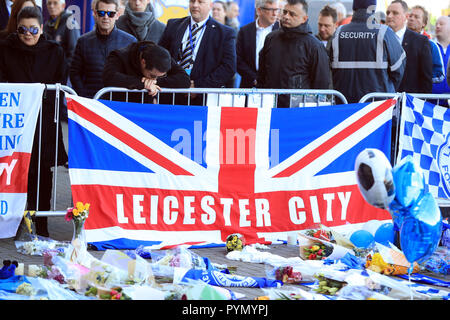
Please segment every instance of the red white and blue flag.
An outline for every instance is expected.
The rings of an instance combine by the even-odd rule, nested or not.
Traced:
[[[14,237],[22,219],[26,205],[27,199],[28,172],[36,124],[39,112],[42,102],[42,97],[44,89],[44,85],[40,84],[16,84],[2,83],[0,86],[0,238],[5,238]]]
[[[286,109],[151,105],[97,100],[67,95],[69,120],[69,169],[74,201],[90,202],[91,206],[89,218],[85,221],[87,241],[100,249],[113,248],[119,249],[134,248],[140,245],[164,248],[183,243],[194,246],[223,245],[228,234],[241,233],[248,243],[263,243],[285,238],[288,231],[302,230],[322,224],[331,227],[362,223],[374,219],[391,219],[387,211],[374,208],[365,202],[357,186],[354,164],[357,155],[365,148],[378,148],[389,157],[392,112],[396,100],[378,101],[373,103]]]

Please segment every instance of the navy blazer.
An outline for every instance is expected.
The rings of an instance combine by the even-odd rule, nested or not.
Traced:
[[[6,5],[6,1],[4,0],[0,0],[0,30],[2,30],[6,28],[9,18],[9,13]]]
[[[406,29],[402,43],[402,46],[406,53],[406,66],[402,81],[397,92],[418,93],[432,93],[432,70],[433,66],[431,49],[428,38],[413,31]]]
[[[240,88],[250,88],[255,87],[254,81],[257,79],[256,60],[256,21],[254,21],[242,27],[241,27],[238,33],[236,46],[237,64],[237,71],[241,77]],[[279,26],[278,20],[273,26],[272,31],[277,30]]]
[[[212,18],[207,21],[205,29],[190,76],[193,81],[196,88],[216,88],[225,87],[226,83],[232,78],[236,71],[236,54],[235,50],[236,38],[236,32],[230,27],[221,24]],[[186,17],[168,20],[165,30],[158,44],[167,49],[175,60],[179,61],[181,52],[182,40],[184,34],[190,22],[190,17]]]

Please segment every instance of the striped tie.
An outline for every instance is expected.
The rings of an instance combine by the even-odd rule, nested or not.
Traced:
[[[199,28],[197,23],[195,23],[192,28],[191,35],[192,42],[191,42],[188,37],[188,40],[184,49],[181,56],[180,62],[180,66],[184,69],[186,69],[190,67],[193,63],[193,52],[191,44],[195,47],[196,41],[196,37],[201,28]]]

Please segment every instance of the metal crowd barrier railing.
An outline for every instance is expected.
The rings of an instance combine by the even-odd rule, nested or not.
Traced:
[[[65,85],[57,84],[47,84],[45,90],[50,91],[55,91],[55,114],[54,121],[57,125],[56,126],[55,160],[53,170],[53,177],[52,200],[51,207],[49,211],[42,211],[36,210],[35,216],[63,216],[66,214],[66,210],[56,210],[57,194],[58,168],[58,157],[59,149],[58,136],[63,133],[59,133],[60,111],[60,98],[61,91],[74,95],[78,94],[70,87]],[[38,151],[39,153],[38,170],[37,187],[36,204],[35,208],[39,208],[40,171],[41,165],[42,135],[40,134],[39,137],[39,146]],[[42,117],[40,117],[40,121],[38,124],[40,133],[43,133],[42,132]],[[39,114],[41,115],[42,107]]]
[[[241,106],[243,103],[243,98],[253,97],[257,97],[255,100],[260,103],[259,107],[266,107],[265,99],[270,99],[268,104],[273,107],[276,103],[278,96],[282,94],[288,94],[297,97],[298,107],[302,107],[326,105],[347,104],[347,100],[343,94],[338,91],[333,90],[271,89],[249,89],[227,88],[205,88],[173,89],[163,88],[161,93],[168,94],[172,94],[172,101],[175,105],[175,94],[187,94],[189,103],[191,94],[203,94],[203,106],[208,103],[208,95],[215,95],[213,102],[218,105],[222,105],[222,98],[226,106]],[[57,203],[58,159],[58,140],[56,142],[53,178],[52,200],[51,209],[48,211],[36,211],[36,216],[64,216],[67,210],[56,210]],[[145,95],[148,95],[147,90],[130,90],[125,88],[107,87],[98,91],[93,99],[99,99],[108,96],[111,101],[114,93],[124,93],[127,102],[130,93],[140,93],[142,104],[145,100]],[[56,94],[55,97],[55,123],[60,123],[60,107],[61,91],[74,95],[78,95],[71,87],[59,84],[46,85],[46,90],[54,90]],[[361,103],[398,97],[398,101],[395,109],[398,116],[397,120],[399,125],[400,119],[401,93],[369,93],[360,100]],[[413,96],[425,100],[434,100],[438,101],[446,99],[450,99],[450,94],[439,95],[431,94],[410,94]],[[155,97],[154,103],[159,103],[160,94]],[[56,139],[58,139],[59,132],[59,126],[56,126]],[[37,195],[36,208],[38,208],[39,195]],[[42,118],[41,123],[37,124],[42,132]],[[39,152],[41,152],[41,147],[42,141],[39,141]],[[450,206],[450,202],[445,202],[443,206]],[[38,176],[40,169],[40,162],[38,165]],[[38,193],[39,191],[39,176],[38,178]]]
[[[250,106],[259,107],[268,106],[273,107],[277,105],[279,95],[290,95],[291,107],[301,107],[325,105],[348,104],[346,97],[341,92],[334,90],[296,89],[251,89],[229,88],[197,88],[181,89],[163,88],[161,92],[156,95],[154,102],[158,104],[162,94],[172,94],[172,105],[176,105],[176,94],[187,94],[187,105],[191,105],[191,98],[193,94],[198,95],[202,95],[202,105],[207,106],[216,105],[233,107],[238,106]],[[114,87],[107,87],[100,90],[95,94],[94,99],[98,100],[100,99],[113,100],[113,93],[123,93],[125,96],[125,101],[129,101],[129,95],[139,93],[141,94],[140,102],[144,104],[145,96],[149,94],[147,90],[132,90],[124,88]]]
[[[362,97],[359,102],[361,103],[368,102],[372,102],[378,100],[383,100],[393,98],[398,98],[398,100],[394,110],[394,115],[396,119],[397,126],[396,126],[394,154],[397,155],[398,149],[398,140],[400,127],[401,113],[402,93],[380,93],[370,93]],[[413,93],[407,93],[416,98],[426,101],[432,100],[432,103],[440,105],[442,101],[448,102],[450,106],[450,93],[446,94],[435,94]],[[450,207],[450,201],[446,199],[438,198],[437,197],[437,201],[440,207]],[[396,158],[395,156],[394,163],[395,165]]]

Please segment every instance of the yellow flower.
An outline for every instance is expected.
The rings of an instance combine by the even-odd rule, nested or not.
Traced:
[[[79,215],[79,211],[77,209],[73,209],[72,213],[74,217],[75,216],[78,216]]]
[[[82,202],[77,202],[76,205],[76,207],[78,211],[82,211],[84,210],[84,206]]]
[[[85,206],[85,210],[89,211],[90,205],[90,203],[86,203]]]

